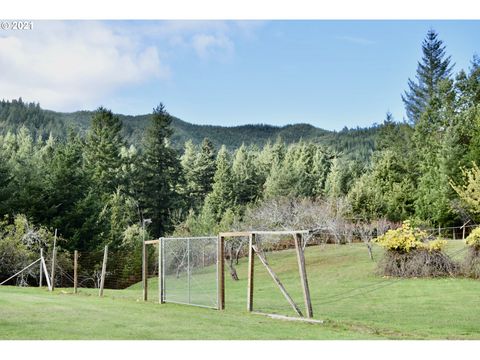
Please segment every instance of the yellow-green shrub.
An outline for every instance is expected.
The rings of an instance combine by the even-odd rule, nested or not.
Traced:
[[[476,248],[480,248],[480,227],[477,227],[472,231],[466,239],[466,244],[471,247]]]
[[[447,243],[447,241],[442,239],[438,239],[429,242],[425,244],[423,244],[425,249],[426,249],[429,251],[442,251],[445,247]]]
[[[403,252],[408,252],[414,249],[425,248],[425,243],[424,245],[423,240],[427,238],[427,234],[423,231],[416,229],[411,226],[410,221],[403,221],[402,227],[392,230],[387,231],[384,235],[378,237],[373,241],[388,250]]]

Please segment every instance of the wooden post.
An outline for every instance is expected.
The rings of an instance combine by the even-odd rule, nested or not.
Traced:
[[[269,265],[267,261],[263,256],[258,250],[258,248],[254,245],[253,244],[253,248],[260,260],[265,267],[277,286],[288,302],[292,307],[297,314],[301,317],[303,317],[303,315],[301,311],[290,296],[283,285],[278,277],[273,270]]]
[[[191,301],[191,277],[190,258],[191,257],[190,250],[190,240],[188,237],[187,242],[187,293],[188,303],[192,302]]]
[[[308,319],[313,317],[313,313],[310,295],[305,263],[304,252],[302,244],[302,235],[297,233],[295,236],[295,245],[297,254],[297,258],[300,276],[301,279],[305,306]]]
[[[463,229],[462,236],[462,240],[465,240],[465,230],[466,228],[464,224]]]
[[[76,249],[74,252],[74,294],[78,293],[77,292],[78,280],[78,276],[77,272],[78,268],[78,252]]]
[[[39,280],[39,287],[41,288],[43,285],[43,267],[42,262],[40,262],[40,266],[39,275],[40,273]],[[43,259],[43,250],[44,249],[40,248],[40,258]]]
[[[442,236],[441,235],[441,228],[439,224],[438,229],[438,237]]]
[[[164,303],[164,286],[163,279],[164,279],[163,275],[164,271],[163,266],[163,238],[160,238],[159,240],[158,247],[159,245],[158,251],[159,249],[158,253],[159,259],[158,257],[159,267],[159,277],[158,281],[159,285],[159,303],[162,304]]]
[[[217,298],[217,302],[218,310],[222,310],[225,309],[225,287],[224,264],[224,236],[218,236],[217,243],[217,287],[218,291]]]
[[[47,268],[44,258],[42,256],[41,261],[43,265],[43,269],[45,274],[45,279],[46,277],[47,284],[49,291],[52,291],[51,282],[50,284],[50,279]]]
[[[251,312],[252,310],[253,312],[253,304],[254,282],[254,256],[253,247],[255,239],[255,235],[253,232],[249,237],[248,260],[248,278],[247,301],[247,311]]]
[[[53,291],[55,287],[55,271],[56,253],[56,247],[57,233],[57,229],[55,229],[54,242],[53,250],[52,254],[52,258],[51,277],[51,291]]]
[[[142,277],[143,297],[143,301],[147,301],[148,299],[148,288],[147,269],[148,264],[147,261],[148,261],[147,256],[146,246],[145,242],[143,242],[142,253]]]
[[[106,245],[104,251],[104,255],[102,267],[101,280],[99,294],[99,296],[103,296],[103,292],[104,288],[106,271],[108,254],[108,245]]]
[[[453,239],[454,241],[456,236],[455,235],[455,228],[453,228]]]

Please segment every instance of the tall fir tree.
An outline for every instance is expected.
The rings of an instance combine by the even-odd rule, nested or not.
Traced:
[[[184,145],[184,151],[180,159],[180,161],[184,178],[184,182],[183,186],[181,190],[182,196],[186,199],[187,207],[192,210],[196,204],[196,181],[194,173],[195,162],[197,156],[198,150],[191,139],[186,141]]]
[[[110,111],[100,106],[92,117],[90,128],[86,138],[85,157],[85,166],[94,184],[95,189],[99,192],[109,194],[115,191],[120,182],[120,172],[122,163],[121,154],[121,148],[126,145],[121,133],[122,127],[122,123],[118,116],[116,116]]]
[[[234,206],[235,197],[234,194],[234,181],[232,173],[232,168],[230,156],[225,146],[222,146],[217,155],[216,164],[216,168],[212,190],[212,192],[208,194],[205,200],[204,211],[202,212],[211,214],[215,217],[216,221],[220,221],[226,211]]]
[[[192,179],[195,185],[194,188],[194,203],[195,207],[199,207],[207,195],[212,189],[213,181],[216,169],[216,154],[214,144],[207,138],[205,138],[200,146],[200,150],[196,156],[193,164],[192,175]]]
[[[255,166],[255,154],[253,150],[249,149],[243,144],[235,152],[232,165],[232,173],[235,191],[235,205],[244,205],[253,201],[261,196],[261,185],[257,170]]]
[[[408,79],[408,85],[409,89],[401,96],[406,108],[408,118],[412,124],[417,123],[429,102],[438,91],[438,87],[440,80],[449,79],[453,68],[451,64],[451,57],[446,55],[445,48],[443,41],[438,38],[438,33],[430,28],[422,44],[422,50],[423,54],[422,59],[418,64],[416,76],[416,80]]]
[[[77,204],[85,195],[86,189],[89,183],[82,169],[82,156],[83,146],[82,141],[79,136],[69,130],[67,141],[57,145],[48,170],[45,174],[45,186],[44,184],[46,210],[44,223],[54,228],[58,228],[62,229],[62,235],[72,240],[71,243],[73,249],[75,248],[73,239],[76,238],[76,229],[80,227],[83,219],[77,216],[76,209]]]
[[[152,222],[150,229],[153,236],[157,237],[172,229],[172,217],[175,212],[183,208],[183,204],[181,200],[179,186],[182,181],[182,174],[180,161],[177,152],[169,144],[169,139],[173,132],[171,127],[172,119],[171,115],[167,112],[164,105],[161,102],[153,111],[153,115],[151,119],[151,123],[145,134],[144,153],[142,165],[142,172],[141,176],[143,180],[140,203],[144,218],[150,218]]]
[[[0,148],[0,218],[2,218],[8,214],[9,206],[9,202],[11,190],[10,185],[12,178],[10,172],[9,166],[6,158],[2,152],[1,146]]]

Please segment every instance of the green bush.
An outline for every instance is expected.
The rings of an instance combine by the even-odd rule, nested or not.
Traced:
[[[442,239],[437,239],[433,241],[427,242],[428,237],[427,233],[419,229],[412,227],[410,221],[405,221],[400,228],[394,230],[390,230],[383,235],[378,237],[374,241],[387,250],[379,266],[380,274],[391,276],[406,277],[428,277],[443,276],[447,275],[452,276],[458,272],[459,266],[446,255],[443,250],[447,242]]]
[[[472,231],[466,239],[466,244],[470,247],[480,249],[480,227],[477,227]]]

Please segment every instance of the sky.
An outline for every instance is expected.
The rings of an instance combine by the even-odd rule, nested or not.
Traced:
[[[43,108],[60,111],[92,110],[102,105],[117,113],[134,115],[149,113],[162,101],[171,114],[191,123],[229,126],[260,123],[276,125],[307,123],[329,130],[340,130],[345,127],[363,127],[382,122],[388,110],[399,122],[406,116],[401,96],[407,85],[408,78],[413,78],[421,55],[421,43],[430,28],[435,29],[445,44],[447,53],[455,64],[454,70],[467,69],[474,54],[480,54],[480,21],[336,21],[330,20],[290,21],[57,21],[33,21],[33,30],[0,30],[0,98],[9,100],[21,97],[26,101],[39,102]]]

